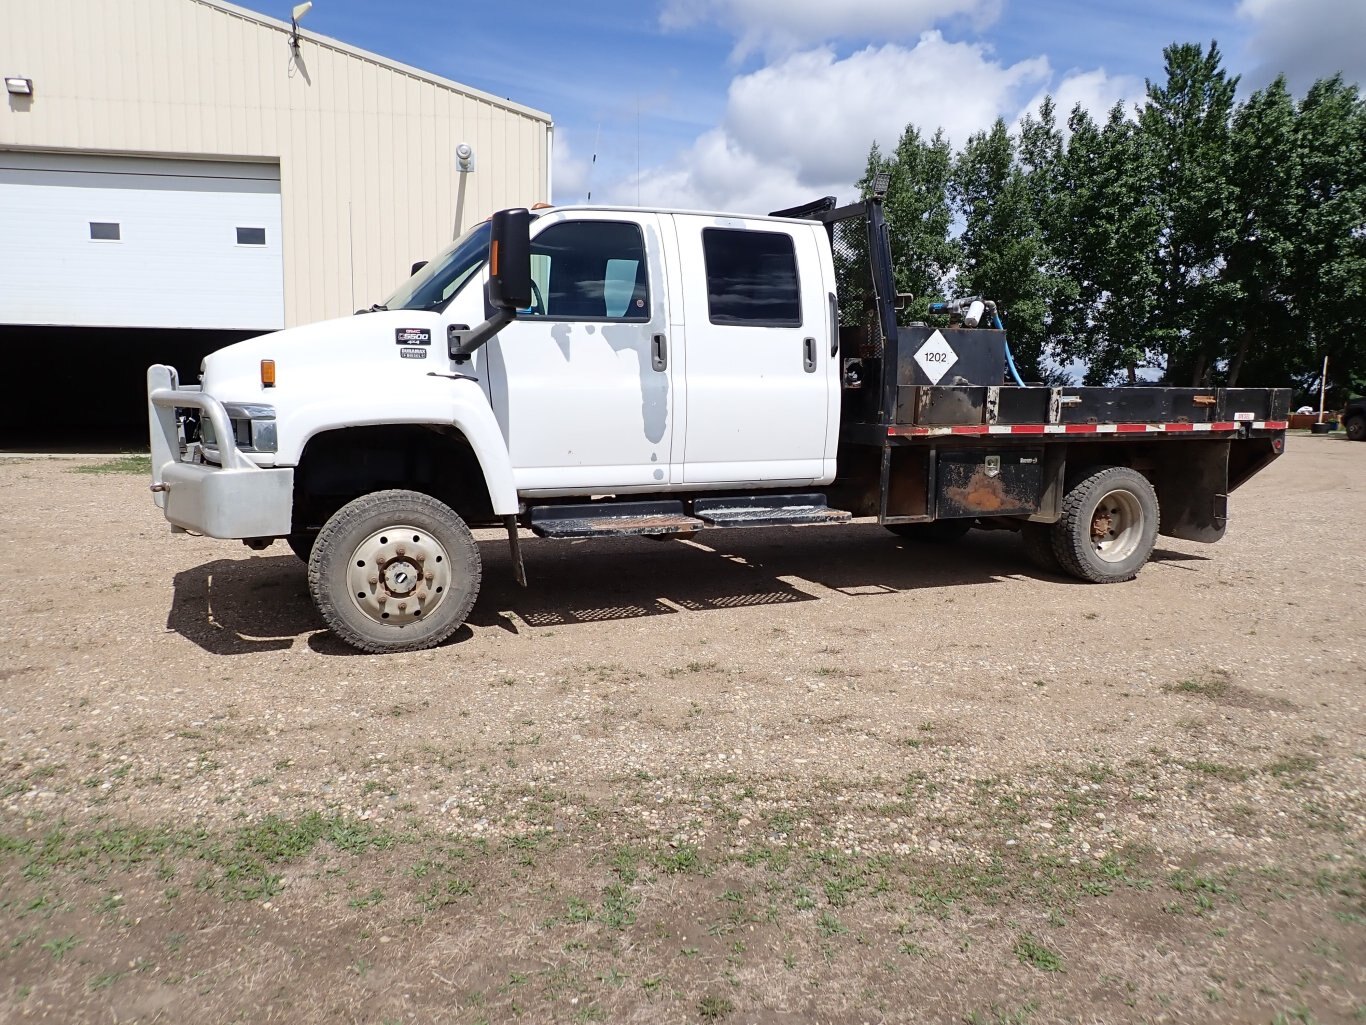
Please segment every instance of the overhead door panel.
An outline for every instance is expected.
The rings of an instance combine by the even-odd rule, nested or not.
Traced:
[[[283,275],[279,167],[275,165],[0,151],[0,234],[10,255],[0,296],[0,324],[167,328],[276,329],[283,326]]]

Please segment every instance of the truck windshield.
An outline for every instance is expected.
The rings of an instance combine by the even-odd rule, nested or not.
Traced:
[[[387,309],[430,310],[443,306],[482,266],[487,258],[491,225],[486,221],[474,227],[401,285],[383,305]]]

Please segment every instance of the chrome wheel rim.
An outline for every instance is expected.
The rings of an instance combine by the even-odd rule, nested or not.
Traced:
[[[1139,501],[1132,493],[1122,490],[1115,490],[1104,495],[1098,502],[1092,515],[1091,540],[1093,549],[1100,559],[1109,563],[1123,562],[1136,551],[1142,539],[1143,527],[1143,512]]]
[[[376,623],[387,627],[402,628],[429,618],[449,593],[451,581],[450,557],[443,545],[427,530],[404,524],[398,524],[373,533],[355,546],[349,559],[347,577],[352,602],[360,612]]]

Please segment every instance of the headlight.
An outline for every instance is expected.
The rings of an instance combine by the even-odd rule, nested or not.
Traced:
[[[224,403],[224,408],[231,422],[235,441],[239,449],[249,452],[277,452],[278,442],[275,407],[269,405]],[[215,447],[210,420],[206,417],[202,423],[201,436],[206,446]]]

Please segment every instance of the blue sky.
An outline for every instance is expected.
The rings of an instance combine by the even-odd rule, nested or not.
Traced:
[[[556,119],[556,201],[593,200],[761,211],[831,192],[848,198],[872,140],[890,146],[908,121],[930,132],[941,126],[956,143],[1001,115],[1011,123],[1046,92],[1101,112],[1117,100],[1141,99],[1144,79],[1162,76],[1162,46],[1174,41],[1219,41],[1228,68],[1256,88],[1284,70],[1298,88],[1340,69],[1353,81],[1366,79],[1366,0],[1095,0],[608,0],[490,4],[439,3],[429,0],[316,0],[303,30],[333,37],[548,112]],[[287,19],[290,1],[236,0],[263,13]]]

